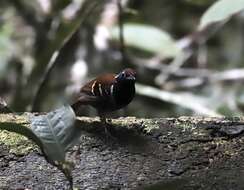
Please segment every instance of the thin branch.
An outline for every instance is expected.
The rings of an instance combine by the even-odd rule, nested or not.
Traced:
[[[200,80],[204,79],[204,82],[215,82],[232,81],[236,81],[243,80],[244,78],[244,69],[242,68],[236,68],[222,71],[218,72],[211,70],[203,68],[177,68],[177,70],[174,70],[171,74],[178,77],[185,77],[194,79],[195,78],[197,80],[202,79]],[[170,65],[167,65],[162,62],[160,58],[156,57],[149,59],[141,58],[134,56],[129,55],[129,58],[131,62],[139,67],[143,67],[149,69],[161,71],[162,69],[165,73],[169,73],[171,70]],[[186,79],[181,79],[184,80]]]
[[[192,78],[188,78],[179,80],[169,81],[165,84],[167,90],[168,89],[172,90],[179,89],[190,89],[198,87],[202,85],[206,84],[207,80],[206,78],[201,78],[194,77]]]
[[[209,77],[209,81],[212,82],[230,81],[233,81],[244,80],[244,69],[242,68],[234,68],[236,69],[225,70],[227,71],[216,72],[212,73]]]
[[[210,109],[204,105],[204,100],[206,103],[206,99],[203,97],[197,96],[187,93],[174,93],[166,91],[165,91],[152,87],[139,84],[137,84],[136,89],[137,89],[137,93],[141,95],[158,99],[164,101],[172,103],[191,110],[194,112],[196,112],[198,114],[209,116],[220,116],[222,115]]]
[[[139,67],[143,67],[149,69],[160,71],[163,70],[167,73],[168,72],[170,72],[170,68],[169,65],[163,63],[160,58],[156,57],[151,58],[149,59],[141,58],[134,56],[129,55],[129,58],[131,62]],[[200,68],[184,68],[180,67],[172,73],[172,75],[182,77],[205,77],[209,76],[212,72],[211,70]]]
[[[123,8],[121,4],[121,0],[117,0],[118,14],[119,32],[120,48],[120,50],[122,58],[122,63],[126,63],[126,55],[124,41],[124,37],[123,22]]]
[[[192,54],[192,52],[190,51],[186,51],[181,53],[171,62],[172,63],[168,66],[167,70],[161,70],[161,74],[156,78],[156,82],[160,85],[164,84],[167,79],[168,79],[170,75],[174,73],[181,67],[182,67],[185,62]]]
[[[199,68],[206,68],[207,66],[207,62],[208,54],[207,56],[208,52],[207,45],[205,40],[200,40],[198,43],[197,59],[197,61]]]

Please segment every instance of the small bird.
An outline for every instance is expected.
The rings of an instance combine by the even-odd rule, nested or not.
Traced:
[[[136,73],[133,69],[127,68],[116,74],[104,74],[99,76],[93,80],[85,84],[81,89],[78,95],[77,101],[72,105],[73,111],[77,114],[80,108],[85,105],[89,105],[93,107],[97,110],[99,116],[102,122],[106,123],[106,119],[105,114],[122,108],[126,106],[131,102],[135,95],[135,89]]]
[[[13,112],[8,106],[4,99],[0,97],[0,114],[3,113],[13,113]]]

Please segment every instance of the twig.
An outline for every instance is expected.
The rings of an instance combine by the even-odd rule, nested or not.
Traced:
[[[196,77],[190,78],[189,76],[189,78],[173,81],[168,81],[165,85],[167,90],[168,89],[172,90],[175,89],[188,89],[201,86],[202,85],[206,84],[207,81],[209,81],[205,78]]]
[[[206,41],[204,40],[199,40],[198,45],[198,50],[197,55],[198,53],[197,58],[197,62],[200,68],[206,68],[207,64],[207,55],[208,51],[207,51],[208,49],[207,48]]]
[[[210,69],[202,68],[179,68],[173,72],[172,75],[179,77],[195,78],[196,80],[201,79],[205,79],[204,81],[213,83],[214,82],[230,81],[234,81],[243,80],[244,78],[244,69],[242,68],[236,68],[228,70],[218,72],[209,70]],[[149,59],[141,58],[134,56],[129,55],[129,58],[131,62],[139,67],[143,67],[149,69],[156,70],[160,71],[163,70],[167,73],[170,72],[170,66],[167,65],[161,62],[160,58],[156,57]]]
[[[190,51],[186,51],[181,53],[171,62],[172,63],[168,66],[167,70],[161,70],[161,74],[156,78],[156,84],[157,82],[160,86],[161,85],[168,79],[170,75],[176,72],[185,62],[192,54],[192,52]]]
[[[129,58],[133,64],[137,65],[139,68],[140,66],[145,68],[159,71],[163,70],[166,72],[168,72],[169,66],[163,63],[160,58],[156,57],[149,59],[141,58],[133,56],[129,56]],[[181,77],[207,77],[212,73],[211,71],[207,69],[197,68],[178,68],[177,70],[172,73],[172,75],[173,75]]]
[[[198,96],[193,95],[188,93],[174,93],[166,91],[165,91],[152,87],[139,84],[137,84],[136,89],[137,89],[137,93],[141,95],[158,99],[164,101],[172,103],[189,109],[199,114],[205,115],[208,116],[220,116],[222,115],[206,107],[203,102],[206,101],[205,98]]]
[[[209,81],[212,82],[229,81],[243,80],[244,78],[244,69],[242,68],[238,68],[234,69],[228,70],[225,71],[212,73],[209,77]]]
[[[228,82],[243,81],[244,79],[244,69],[240,68],[235,68],[237,69],[233,69],[220,72],[211,72],[201,73],[201,69],[193,69],[188,70],[180,69],[182,70],[174,75],[178,76],[183,76],[188,78],[186,78],[174,81],[171,81],[167,82],[166,86],[169,85],[171,89],[182,88],[190,88],[197,87],[201,85],[211,84],[221,82]],[[199,73],[199,76],[196,75]]]
[[[121,0],[117,0],[118,14],[119,32],[120,48],[120,50],[122,58],[122,63],[126,63],[126,55],[124,41],[123,23],[123,9],[121,4]]]

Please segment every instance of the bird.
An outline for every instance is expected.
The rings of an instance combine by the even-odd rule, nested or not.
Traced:
[[[4,99],[0,97],[0,114],[3,113],[13,113],[13,112],[8,106]]]
[[[107,123],[106,116],[107,113],[115,111],[125,107],[132,101],[135,95],[135,91],[136,73],[132,68],[127,68],[116,74],[108,73],[101,75],[87,83],[82,87],[79,92],[75,102],[71,106],[77,116],[81,107],[86,105],[91,106],[96,109],[102,123]]]

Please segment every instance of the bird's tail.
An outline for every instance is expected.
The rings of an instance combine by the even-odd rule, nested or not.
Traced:
[[[83,106],[92,105],[92,102],[95,100],[94,97],[85,95],[81,95],[78,99],[79,100],[75,101],[72,105],[71,103],[71,106],[74,111],[76,115],[79,115],[79,113],[81,110],[81,109]]]
[[[87,105],[82,103],[83,102],[78,101],[74,103],[71,105],[71,106],[73,110],[76,115],[79,115],[79,111],[83,105]]]

